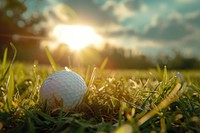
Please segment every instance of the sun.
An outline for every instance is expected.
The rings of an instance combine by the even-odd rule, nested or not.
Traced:
[[[56,26],[55,27],[53,31],[53,35],[59,42],[67,44],[70,48],[70,49],[78,51],[79,50],[91,44],[95,44],[100,43],[102,39],[100,35],[96,33],[96,31],[92,27],[84,25],[68,25],[60,24]]]

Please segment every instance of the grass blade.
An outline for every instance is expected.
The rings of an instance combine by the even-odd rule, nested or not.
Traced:
[[[168,67],[164,66],[163,75],[163,84],[164,86],[167,82],[168,81],[167,68]]]
[[[14,53],[13,57],[9,65],[3,74],[3,75],[1,79],[0,82],[2,82],[5,78],[6,75],[9,72],[9,69],[10,69],[11,65],[13,64],[17,54],[17,50],[16,47],[12,43],[9,44],[11,45],[12,49],[13,49]],[[7,56],[7,51],[5,56]],[[6,64],[6,61],[5,64]],[[5,57],[6,58],[6,57]]]
[[[88,66],[86,71],[85,78],[86,84],[89,80],[89,76],[91,67],[89,66]]]
[[[47,56],[49,61],[50,61],[51,64],[53,69],[55,72],[58,71],[58,67],[55,62],[50,53],[47,47],[45,47],[45,52]]]
[[[6,48],[4,52],[2,65],[1,72],[2,70],[2,75],[3,75],[6,69],[6,67],[7,55],[8,49]]]
[[[11,108],[13,98],[14,90],[14,78],[12,69],[10,69],[9,76],[7,83],[7,104],[9,111]]]
[[[116,129],[113,133],[132,133],[133,131],[133,129],[131,125],[129,124],[125,124]]]
[[[71,59],[69,55],[68,57],[68,68],[71,69],[72,69]]]
[[[159,76],[160,81],[161,80],[163,75],[162,72],[162,71],[159,65],[157,65],[157,68],[156,66]]]
[[[108,58],[105,58],[100,67],[100,71],[103,71],[108,61]]]
[[[94,81],[96,74],[96,67],[94,67],[91,77],[89,83],[88,87],[91,87]]]
[[[160,120],[160,126],[161,128],[160,133],[166,133],[166,127],[165,118],[162,117]]]

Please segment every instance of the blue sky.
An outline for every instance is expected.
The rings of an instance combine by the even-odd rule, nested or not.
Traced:
[[[66,4],[74,10],[78,14],[80,23],[93,26],[101,36],[103,36],[107,42],[111,44],[119,47],[130,48],[136,53],[142,53],[154,56],[158,54],[162,54],[173,55],[174,50],[182,52],[185,56],[196,56],[200,59],[200,1],[198,0],[56,0],[48,0],[46,1],[40,1],[35,3],[30,1],[26,4],[33,7],[29,10],[39,10],[44,13],[49,21],[45,26],[51,26],[51,24],[57,22],[64,23],[68,24],[70,20],[68,20],[66,16],[67,12],[63,10],[63,6],[56,6],[59,4]]]

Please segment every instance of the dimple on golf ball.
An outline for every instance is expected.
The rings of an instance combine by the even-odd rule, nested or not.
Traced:
[[[85,82],[81,76],[76,73],[72,71],[65,70],[61,70],[50,75],[45,79],[40,89],[40,99],[43,101],[47,100],[47,104],[50,108],[54,108],[59,106],[58,102],[59,103],[61,100],[63,108],[66,110],[71,109],[80,104],[87,90],[87,86],[86,86]]]

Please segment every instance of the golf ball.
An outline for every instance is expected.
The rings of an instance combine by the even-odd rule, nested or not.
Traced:
[[[72,109],[73,108],[81,103],[84,96],[87,90],[87,87],[82,77],[76,73],[72,71],[65,70],[61,70],[50,75],[45,79],[40,89],[40,99],[43,101],[47,100],[47,106],[50,106],[48,107],[53,108],[58,107],[62,105],[64,110]],[[62,102],[62,104],[59,103]]]

